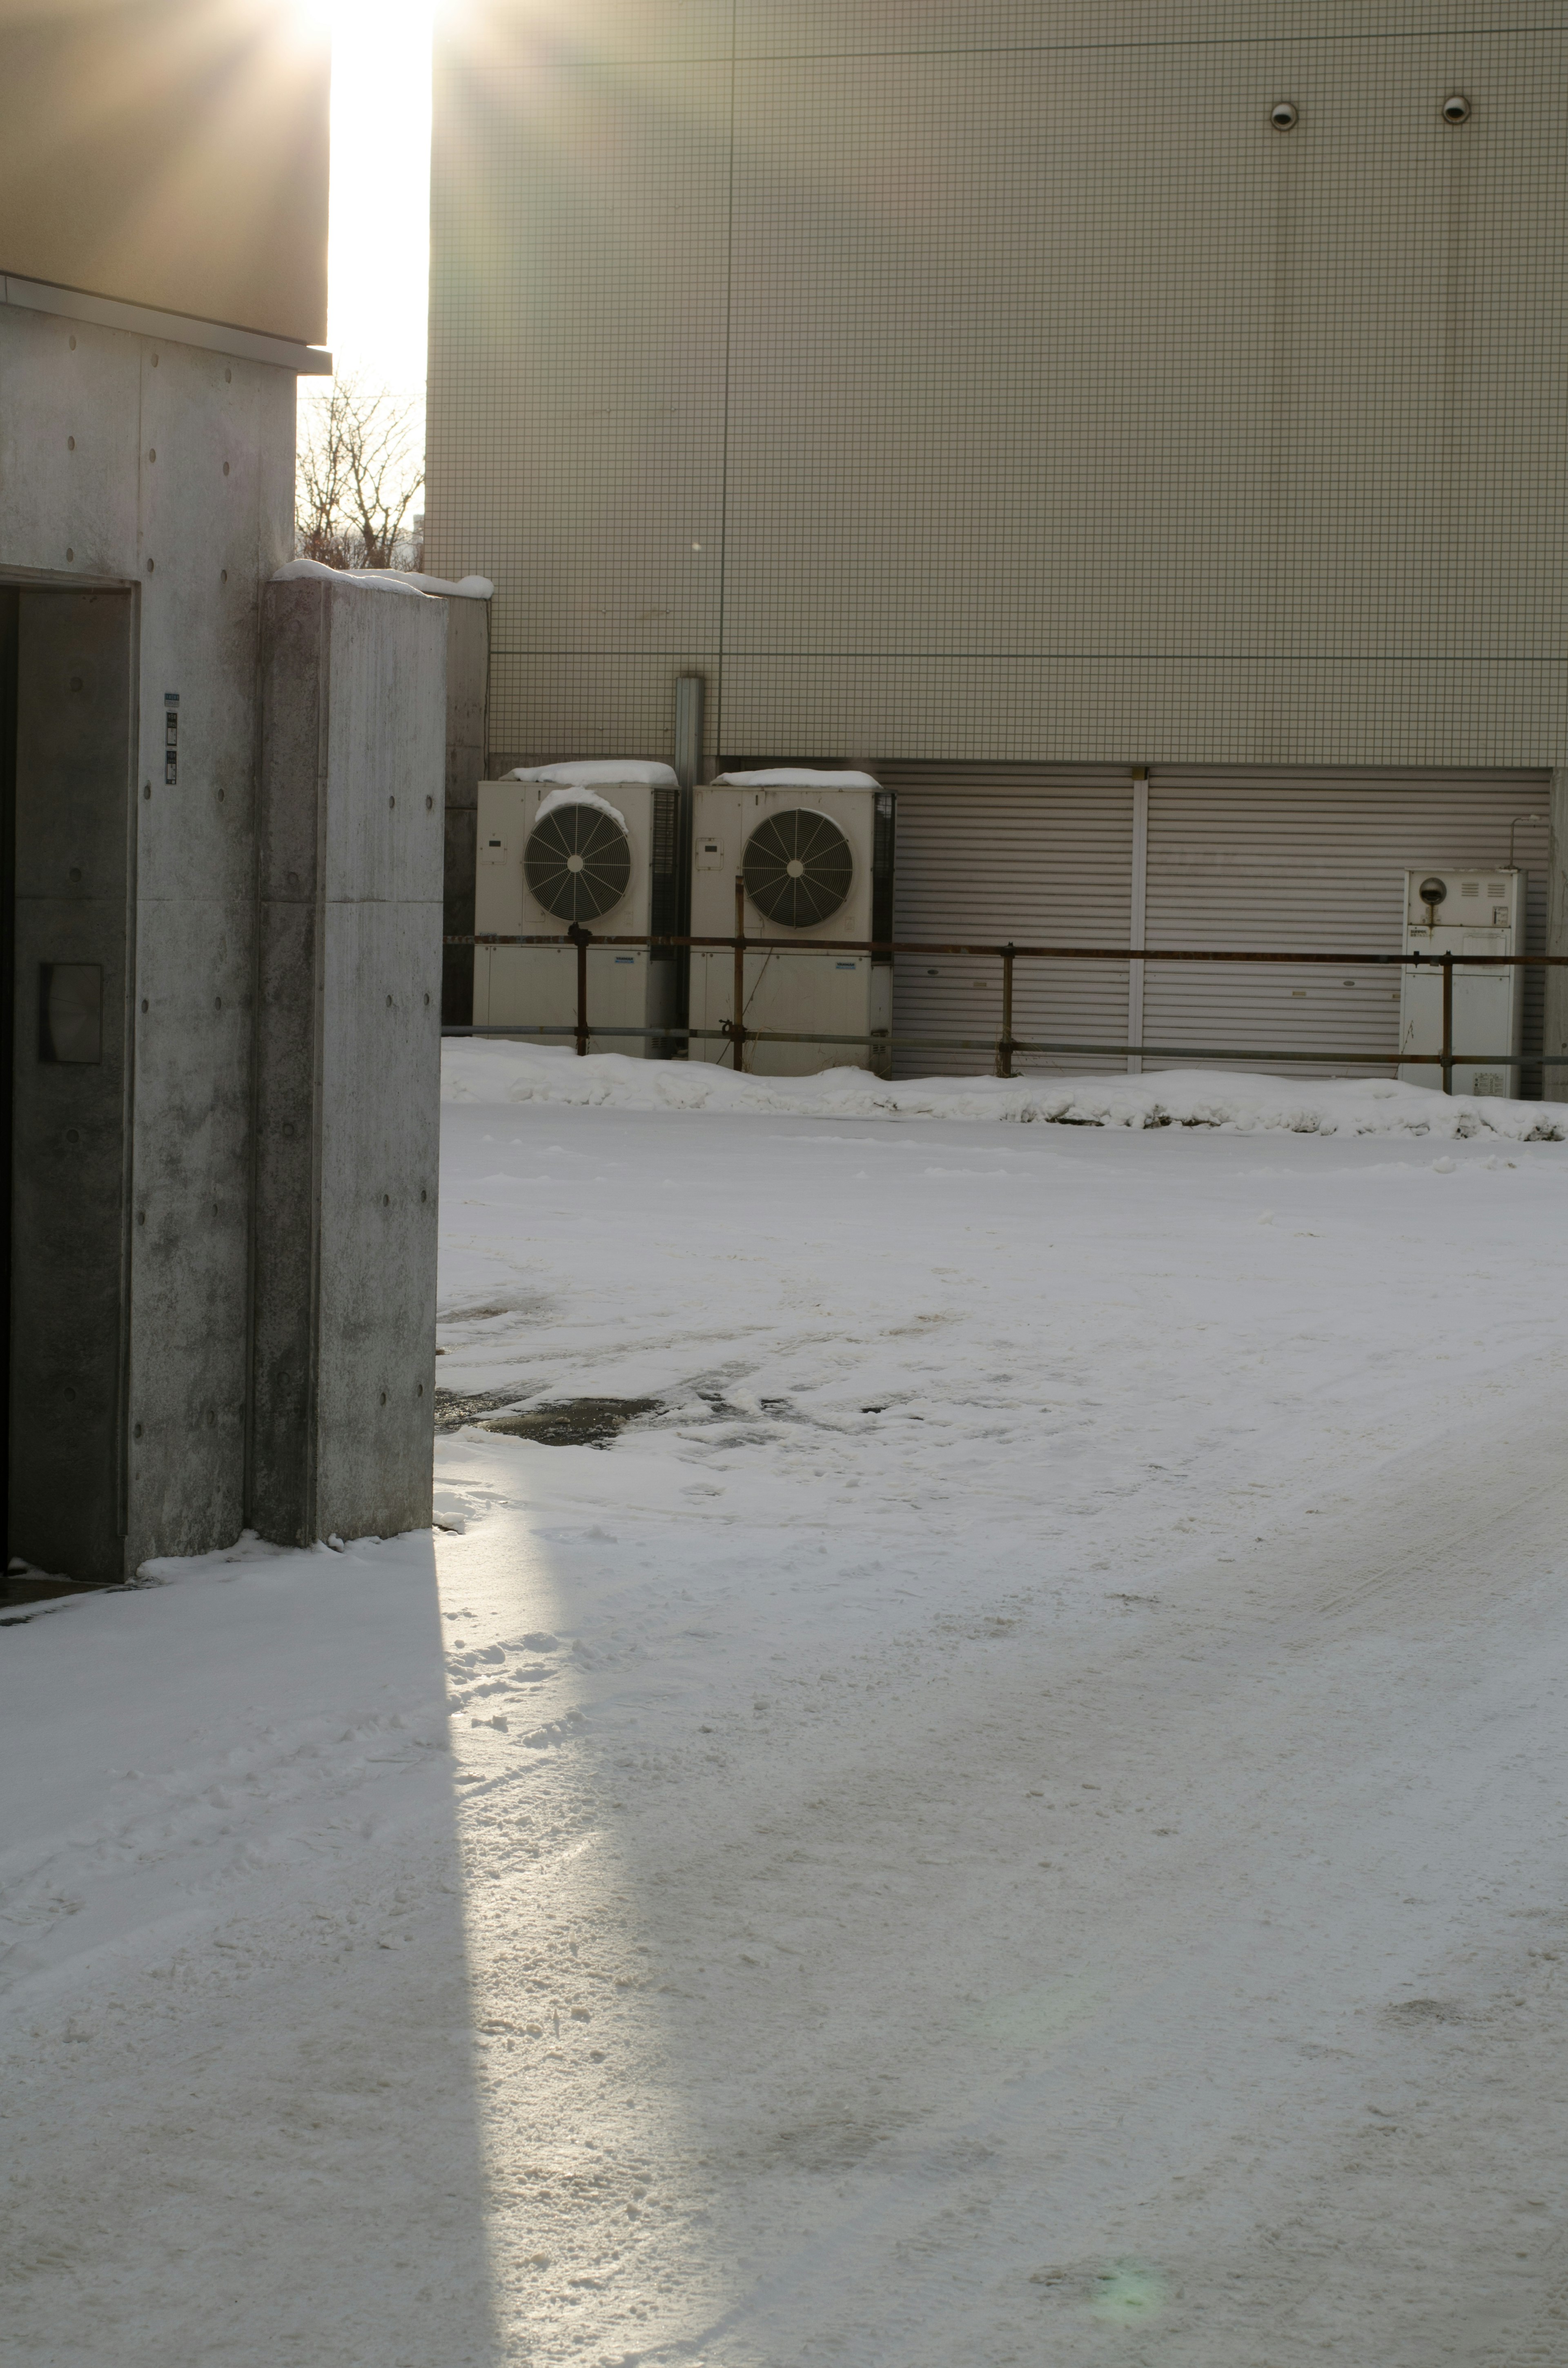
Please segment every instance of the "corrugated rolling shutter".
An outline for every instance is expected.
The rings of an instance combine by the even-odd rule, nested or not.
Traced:
[[[1104,945],[1130,944],[1132,786],[1127,768],[887,763],[878,768],[880,780],[897,791],[896,932],[898,939]],[[986,1053],[1001,1031],[1001,964],[995,961],[901,957],[895,966],[894,1037],[979,1040],[982,1050],[938,1052],[910,1045],[895,1050],[894,1075],[978,1074],[991,1066]],[[1013,1033],[1025,1039],[1126,1043],[1129,968],[1122,962],[1017,964]],[[1106,1068],[1107,1057],[1019,1057],[1018,1072]]]
[[[1397,952],[1402,943],[1402,874],[1410,866],[1506,865],[1512,834],[1516,861],[1530,873],[1528,951],[1545,951],[1548,830],[1517,817],[1546,814],[1551,776],[1543,771],[1377,771],[1153,768],[1150,776],[1145,945]],[[1145,974],[1143,1042],[1169,1046],[1257,1048],[1258,1061],[1224,1063],[1313,1076],[1385,1074],[1396,1053],[1398,972],[1349,963],[1341,967],[1148,964]],[[1542,993],[1538,972],[1527,991],[1525,1051],[1540,1051]],[[1525,1072],[1524,1089],[1539,1091],[1539,1072]],[[1146,1061],[1146,1068],[1184,1064],[1169,1057]]]

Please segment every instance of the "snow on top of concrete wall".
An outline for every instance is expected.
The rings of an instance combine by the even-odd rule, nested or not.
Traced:
[[[754,1076],[705,1062],[652,1062],[618,1055],[578,1057],[571,1052],[501,1041],[449,1040],[443,1049],[443,1098],[452,1102],[550,1102],[649,1110],[687,1109],[778,1116],[1030,1121],[1137,1130],[1175,1125],[1241,1133],[1274,1132],[1446,1139],[1491,1136],[1513,1142],[1568,1140],[1568,1104],[1455,1096],[1381,1079],[1329,1081],[1202,1070],[1174,1070],[1132,1076],[938,1077],[883,1082],[863,1069],[837,1067],[806,1078]]]
[[[515,780],[579,786],[633,783],[653,787],[677,787],[677,778],[671,767],[662,761],[628,758],[604,758],[597,759],[565,760],[539,768],[517,768],[506,777]]]
[[[418,587],[388,571],[336,570],[322,563],[304,559],[295,559],[276,570],[272,578],[274,582],[321,580],[335,584],[357,586],[419,596]]]
[[[470,575],[455,582],[422,573],[384,571],[389,575],[396,573],[396,580],[425,592],[440,597],[472,598],[487,600],[494,596],[494,581],[480,575]]]
[[[472,575],[455,583],[420,573],[367,569],[339,570],[308,559],[295,559],[276,570],[272,581],[324,579],[374,589],[386,589],[442,597],[490,599],[494,588],[490,579]]]
[[[863,771],[817,769],[803,768],[778,768],[749,771],[723,772],[715,777],[716,785],[764,788],[796,788],[876,789],[881,786],[876,778]]]

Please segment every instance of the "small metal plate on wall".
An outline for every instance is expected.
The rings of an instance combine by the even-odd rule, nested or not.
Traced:
[[[40,963],[39,1059],[43,1063],[89,1064],[102,1063],[102,965],[97,963]]]

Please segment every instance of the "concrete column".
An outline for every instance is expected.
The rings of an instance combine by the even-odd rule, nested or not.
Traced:
[[[485,598],[447,597],[447,732],[444,898],[445,930],[458,935],[473,930],[478,782],[488,776],[486,735],[490,604]],[[470,1025],[472,1019],[473,959],[472,948],[446,948],[443,965],[442,1019],[449,1025]]]
[[[274,581],[263,589],[263,742],[260,813],[252,1414],[247,1495],[252,1522],[266,1537],[290,1543],[427,1526],[431,1508],[439,1090],[444,732],[449,611],[460,605],[341,577]]]

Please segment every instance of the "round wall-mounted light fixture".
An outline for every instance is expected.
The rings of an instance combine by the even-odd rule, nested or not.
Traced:
[[[1468,97],[1457,92],[1451,94],[1442,102],[1440,112],[1443,121],[1451,126],[1458,126],[1468,120],[1471,113],[1471,105]]]
[[[1287,100],[1281,100],[1274,105],[1270,112],[1270,122],[1277,131],[1287,132],[1293,129],[1299,120],[1299,109],[1295,104]]]

